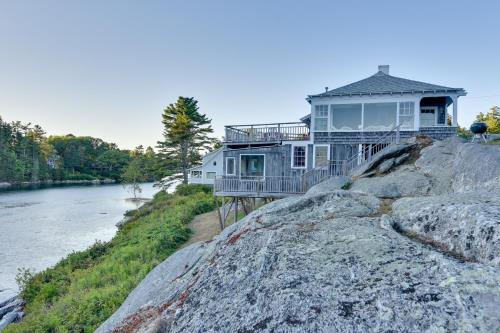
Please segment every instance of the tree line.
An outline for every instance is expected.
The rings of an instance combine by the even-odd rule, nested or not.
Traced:
[[[164,168],[159,157],[151,147],[144,148],[140,146],[133,150],[123,150],[118,148],[116,144],[106,142],[101,139],[88,136],[76,136],[71,134],[59,136],[47,136],[44,130],[38,125],[24,124],[18,121],[6,122],[0,116],[0,182],[9,182],[14,183],[48,181],[113,179],[120,182],[124,173],[131,163],[142,166],[141,181],[152,181],[157,180],[169,174],[169,170]]]
[[[132,150],[120,150],[115,143],[108,143],[100,139],[87,136],[75,136],[71,134],[60,136],[46,136],[44,130],[39,125],[23,124],[18,121],[7,123],[0,118],[0,181],[15,182],[54,180],[88,180],[108,178],[129,183],[136,183],[159,180],[176,173],[187,184],[188,171],[190,167],[200,164],[203,154],[221,146],[221,141],[210,136],[213,132],[210,119],[199,111],[198,101],[191,97],[180,96],[176,102],[168,105],[163,111],[162,120],[164,126],[163,139],[157,143],[158,153],[150,147],[139,146]],[[479,113],[475,120],[487,123],[489,133],[500,133],[500,107],[494,106],[485,114]],[[468,129],[459,127],[459,135],[466,137],[472,135]]]
[[[489,111],[485,113],[481,112],[476,115],[475,122],[484,122],[487,126],[487,133],[492,134],[500,134],[500,107],[496,106],[492,106]],[[465,138],[469,138],[473,135],[470,129],[458,126],[458,136]],[[448,125],[451,125],[451,117],[448,120]]]

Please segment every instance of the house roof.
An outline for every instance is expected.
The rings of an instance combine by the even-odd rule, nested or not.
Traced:
[[[188,169],[189,171],[194,170],[201,169],[204,165],[204,164],[209,162],[219,153],[223,150],[223,147],[221,147],[204,155],[202,158],[203,161],[202,164],[194,166]]]
[[[446,92],[457,93],[463,95],[467,94],[463,88],[454,88],[401,78],[390,75],[379,70],[376,74],[364,79],[338,88],[314,95],[309,95],[307,99],[310,101],[310,98],[315,97],[335,97],[359,95],[393,94],[422,93]]]
[[[204,163],[210,161],[219,153],[223,150],[223,147],[221,147],[213,151],[208,153],[202,157]]]

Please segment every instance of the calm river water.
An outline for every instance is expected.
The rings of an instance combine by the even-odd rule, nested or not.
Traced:
[[[18,290],[15,280],[18,268],[24,267],[39,271],[55,264],[62,258],[73,251],[83,250],[98,240],[108,241],[113,237],[117,229],[115,224],[121,220],[125,211],[136,208],[136,204],[128,199],[133,196],[120,185],[97,185],[91,186],[56,187],[43,189],[0,192],[0,301],[16,294]],[[152,183],[142,184],[143,191],[140,197],[151,198],[157,190]]]

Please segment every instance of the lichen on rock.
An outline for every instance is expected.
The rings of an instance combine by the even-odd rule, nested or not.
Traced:
[[[415,165],[404,165],[383,176],[356,179],[350,190],[340,190],[341,182],[330,181],[304,195],[275,201],[253,212],[243,219],[227,228],[211,242],[194,244],[179,251],[153,270],[129,296],[121,308],[99,328],[98,332],[416,332],[494,332],[500,330],[500,291],[498,193],[492,180],[499,176],[498,171],[488,170],[487,177],[478,174],[468,175],[473,169],[471,155],[492,162],[491,151],[450,140],[424,149]],[[398,154],[390,153],[388,158],[396,158],[410,152],[405,148]],[[456,173],[441,169],[455,167]]]

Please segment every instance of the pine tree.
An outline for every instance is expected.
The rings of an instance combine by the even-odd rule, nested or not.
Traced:
[[[476,121],[483,122],[487,124],[489,133],[499,134],[500,132],[500,107],[496,106],[492,106],[494,107],[491,107],[488,113],[484,114],[481,112],[476,116]]]
[[[173,162],[177,170],[182,172],[184,183],[187,183],[188,173],[188,169],[201,161],[201,152],[209,150],[214,140],[207,135],[214,132],[210,125],[212,121],[206,115],[199,112],[198,102],[194,98],[186,97],[179,97],[175,104],[170,104],[164,111],[162,117],[162,122],[164,126],[164,141],[158,142],[158,147],[162,156],[166,162]]]

